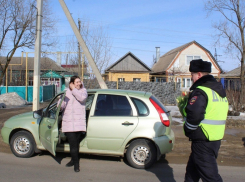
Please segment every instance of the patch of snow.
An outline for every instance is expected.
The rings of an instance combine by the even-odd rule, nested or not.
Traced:
[[[10,92],[12,93],[7,93],[0,95],[0,103],[2,103],[6,105],[7,106],[22,106],[28,103],[26,102],[28,101],[26,101],[15,92]]]
[[[227,110],[232,111],[233,111],[233,109],[231,105],[229,105],[229,109]]]
[[[175,122],[179,122],[177,123],[183,124],[183,118],[178,118],[172,117],[172,121]]]
[[[245,114],[245,113],[240,112],[240,116],[243,116],[244,118]]]
[[[228,116],[227,119],[240,120],[245,120],[245,117],[240,115],[241,116]]]
[[[181,117],[181,115],[178,107],[176,106],[165,106],[168,111],[170,111],[170,113],[172,117],[176,116],[177,117]]]

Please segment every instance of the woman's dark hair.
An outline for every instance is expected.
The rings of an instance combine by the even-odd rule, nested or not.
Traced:
[[[70,78],[70,82],[68,83],[74,83],[75,79],[79,78],[80,80],[80,77],[75,75]]]

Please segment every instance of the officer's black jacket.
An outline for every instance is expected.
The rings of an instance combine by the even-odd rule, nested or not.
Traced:
[[[222,98],[226,97],[226,94],[221,83],[216,81],[216,79],[211,75],[205,75],[199,79],[191,86],[190,91],[191,91],[189,96],[187,105],[185,109],[185,110],[187,114],[186,121],[187,123],[192,125],[193,126],[198,126],[196,129],[191,129],[187,128],[186,123],[184,126],[185,135],[191,140],[196,141],[200,140],[200,141],[204,140],[208,140],[207,139],[199,126],[200,122],[204,119],[204,116],[207,105],[208,99],[207,95],[203,90],[196,88],[199,86],[204,86],[209,88],[213,90],[219,94]]]

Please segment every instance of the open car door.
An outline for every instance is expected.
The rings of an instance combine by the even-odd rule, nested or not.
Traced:
[[[39,127],[40,140],[45,149],[55,156],[56,155],[55,150],[56,152],[56,146],[58,142],[58,120],[60,111],[61,107],[60,109],[61,104],[65,97],[65,93],[61,93],[56,96],[55,97],[50,103],[46,109],[44,109],[43,114]]]

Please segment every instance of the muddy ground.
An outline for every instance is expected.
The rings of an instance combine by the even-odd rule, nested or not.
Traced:
[[[233,119],[227,119],[227,125],[225,135],[222,142],[217,161],[219,165],[232,166],[245,166],[245,120]],[[175,143],[174,150],[166,155],[166,159],[169,163],[182,164],[186,164],[188,160],[190,153],[190,148],[191,142],[184,136],[181,123],[173,122],[172,128],[175,134],[176,139]],[[31,111],[33,106],[24,106],[24,107],[0,109],[0,129],[2,128],[4,121],[13,116],[21,113]],[[0,152],[11,153],[9,146],[3,142],[1,135],[0,137]],[[41,107],[45,106],[48,103],[41,103]]]

